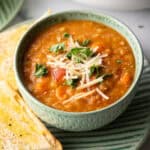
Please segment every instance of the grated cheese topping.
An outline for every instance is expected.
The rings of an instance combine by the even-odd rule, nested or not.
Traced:
[[[63,104],[65,104],[76,100],[80,99],[84,97],[86,97],[94,93],[95,91],[95,89],[93,90],[85,93],[81,92],[83,93],[79,93],[64,101],[63,100]]]
[[[83,85],[78,87],[77,89],[81,90],[82,89],[87,88],[96,84],[103,81],[103,76],[100,76],[100,77],[94,80],[90,81],[85,84],[83,84]]]
[[[66,52],[69,52],[70,52],[72,48],[88,48],[82,46],[76,41],[74,41],[71,35],[68,39],[68,43],[67,46],[64,51],[66,51],[65,52],[55,56],[49,55],[47,55],[48,62],[47,63],[48,66],[62,68],[66,70],[66,72],[64,78],[64,79],[68,80],[80,78],[79,87],[78,85],[77,90],[85,89],[86,87],[87,91],[88,92],[80,93],[79,93],[64,101],[64,104],[87,96],[92,94],[92,93],[96,92],[102,97],[106,100],[110,98],[102,92],[99,88],[95,88],[94,90],[90,91],[90,87],[97,84],[98,83],[104,81],[103,76],[101,76],[95,79],[90,79],[90,68],[93,66],[103,66],[104,68],[103,62],[103,58],[107,57],[107,54],[101,54],[99,53],[97,54],[93,57],[88,57],[87,59],[83,59],[81,58],[82,63],[78,63],[74,60],[76,60],[75,56],[72,56],[69,60],[66,56]],[[97,51],[99,47],[94,47],[96,48],[90,48],[93,52],[93,53],[97,52]]]
[[[108,100],[110,98],[102,92],[99,88],[96,88],[96,92],[100,95],[105,99]]]

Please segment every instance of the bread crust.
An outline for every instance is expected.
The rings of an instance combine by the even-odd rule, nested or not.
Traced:
[[[41,133],[40,136],[43,136],[43,139],[48,142],[50,147],[47,149],[54,150],[61,150],[63,149],[61,144],[52,134],[44,125],[36,116],[24,101],[20,94],[18,93],[18,89],[16,83],[13,70],[13,58],[15,50],[16,44],[17,46],[18,41],[25,31],[29,28],[30,24],[26,24],[28,25],[22,25],[16,28],[0,33],[0,84],[3,84],[1,85],[6,87],[4,88],[3,89],[5,94],[11,96],[7,93],[11,93],[12,94],[10,100],[11,100],[15,103],[16,101],[22,109],[27,115],[35,126]],[[5,65],[7,65],[8,69],[5,70],[5,72],[4,74]],[[0,136],[0,146],[2,142],[3,144],[3,142]],[[22,113],[21,111],[19,115],[23,114]],[[0,99],[0,103],[4,103],[1,101]],[[0,90],[2,90],[1,87]]]

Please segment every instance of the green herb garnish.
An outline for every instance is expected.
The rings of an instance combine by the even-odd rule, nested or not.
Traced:
[[[84,47],[86,48],[83,48],[79,47],[81,48],[75,47],[77,48],[72,48],[70,52],[65,56],[69,59],[73,58],[72,57],[73,55],[75,59],[76,58],[78,61],[76,62],[81,62],[79,61],[80,59],[82,63],[82,60],[86,60],[87,58],[92,56],[93,54],[92,50],[90,48]]]
[[[83,63],[84,61],[84,59],[80,58],[82,57],[76,56],[74,54],[73,58],[73,62],[74,61],[77,63]]]
[[[68,85],[72,87],[73,88],[75,88],[77,85],[79,81],[79,78],[75,78],[77,79],[70,79],[66,80],[66,85]]]
[[[65,47],[65,44],[63,43],[59,43],[54,45],[49,49],[49,50],[53,52],[56,52],[63,51]]]
[[[100,76],[101,70],[102,69],[101,66],[96,65],[98,66],[94,65],[90,67],[90,75],[89,73],[90,76],[95,75],[96,75],[96,78]]]
[[[81,43],[79,44],[82,46],[86,46],[92,41],[87,39],[85,40]]]
[[[70,36],[70,34],[66,32],[65,32],[63,36],[66,38],[69,38]]]
[[[117,58],[116,63],[121,64],[122,62],[122,60],[118,59]]]
[[[40,77],[45,76],[48,72],[47,68],[43,65],[41,64],[36,64],[35,69],[35,73],[33,74],[37,77]]]

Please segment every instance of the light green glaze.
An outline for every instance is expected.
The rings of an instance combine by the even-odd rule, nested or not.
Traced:
[[[136,38],[133,34],[127,27],[117,20],[109,16],[103,14],[97,13],[93,13],[86,11],[69,11],[51,15],[46,17],[35,24],[27,31],[18,44],[15,56],[15,74],[17,83],[20,91],[26,101],[33,110],[42,120],[51,125],[58,128],[70,131],[86,131],[96,129],[101,127],[111,122],[119,116],[127,107],[130,103],[132,99],[135,94],[140,76],[142,72],[143,62],[143,57],[141,48]],[[27,46],[34,36],[48,26],[62,21],[69,20],[74,20],[76,19],[91,20],[103,23],[113,28],[122,34],[128,41],[132,47],[136,62],[136,68],[135,77],[133,82],[131,86],[124,96],[114,103],[102,109],[94,111],[81,113],[73,113],[61,111],[47,106],[43,104],[34,98],[27,90],[22,81],[22,73],[21,69],[23,57],[25,51]]]
[[[0,31],[9,24],[10,21],[15,17],[17,13],[20,9],[22,5],[24,0],[0,0]]]

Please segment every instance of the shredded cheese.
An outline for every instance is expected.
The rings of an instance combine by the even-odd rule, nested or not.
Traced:
[[[103,80],[103,76],[100,76],[100,77],[94,80],[90,81],[89,82],[78,87],[77,89],[81,90],[82,89],[87,88],[96,84],[99,82],[102,82]]]
[[[79,90],[87,88],[87,92],[81,93],[77,93],[79,94],[75,95],[68,99],[63,102],[65,104],[67,103],[83,97],[85,97],[95,92],[95,91],[101,96],[105,99],[109,99],[100,89],[96,88],[94,90],[90,91],[90,87],[98,83],[103,81],[103,76],[100,76],[99,78],[91,80],[90,77],[90,68],[93,66],[104,66],[103,63],[103,58],[109,56],[106,54],[102,54],[98,53],[95,57],[90,57],[85,60],[85,59],[80,58],[82,62],[83,63],[77,63],[76,60],[76,56],[72,55],[71,59],[69,59],[65,56],[67,55],[63,53],[56,56],[49,55],[47,56],[48,60],[47,65],[49,65],[52,67],[56,67],[65,69],[66,71],[64,78],[64,79],[68,80],[71,79],[75,79],[80,77],[80,83],[78,87],[77,86],[77,90]],[[66,49],[64,51],[70,52],[69,51],[73,48],[85,48],[82,46],[70,36],[68,39],[68,41]],[[97,46],[94,48],[92,48],[92,51],[95,52],[97,51],[99,47]]]
[[[94,93],[95,91],[95,89],[86,93],[79,93],[64,101],[63,104],[66,104],[73,101],[80,99],[84,97],[86,97]]]
[[[108,100],[110,98],[102,92],[99,88],[96,88],[96,92],[105,99]]]

